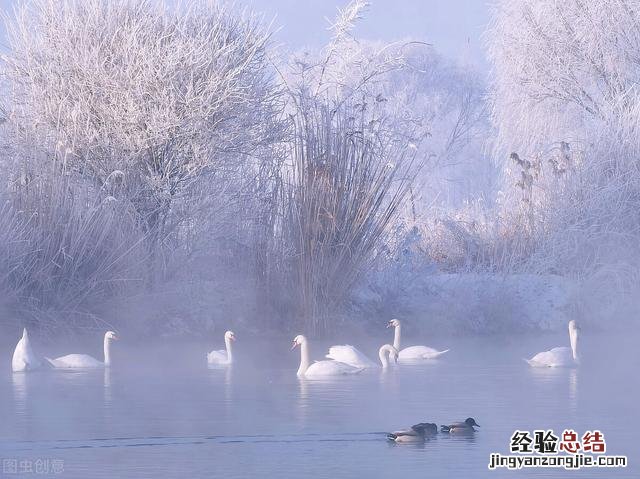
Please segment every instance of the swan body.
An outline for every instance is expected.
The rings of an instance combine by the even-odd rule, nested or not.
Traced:
[[[42,365],[41,361],[36,357],[32,349],[26,328],[24,328],[22,337],[18,342],[15,348],[12,359],[12,371],[15,372],[29,371],[40,368]]]
[[[419,345],[417,346],[411,346],[403,349],[399,351],[398,359],[401,361],[404,360],[429,359],[435,359],[449,351],[449,349],[441,351],[425,346]]]
[[[397,431],[387,434],[387,439],[397,443],[417,443],[424,442],[427,436],[431,436],[437,434],[438,431],[436,423],[421,423],[414,425],[408,430]]]
[[[225,349],[212,351],[207,354],[207,361],[209,365],[216,366],[224,366],[231,365],[233,361],[232,348],[232,342],[236,340],[234,332],[230,331],[226,331],[224,336],[225,344]]]
[[[111,363],[110,351],[111,341],[119,339],[116,333],[112,331],[106,331],[104,338],[104,363],[86,354],[69,354],[55,359],[45,358],[54,368],[61,369],[85,369],[110,367]]]
[[[394,327],[394,341],[393,346],[399,351],[398,358],[401,361],[405,361],[435,359],[450,351],[448,349],[441,351],[425,346],[420,345],[418,346],[412,346],[401,350],[401,322],[397,319],[393,319],[388,323],[387,327]]]
[[[577,346],[578,346],[578,328],[574,319],[569,322],[569,334],[571,347],[557,347],[550,350],[538,353],[530,359],[525,359],[531,367],[566,367],[578,365],[579,361]]]
[[[367,357],[355,347],[350,345],[339,345],[335,346],[331,346],[327,355],[326,358],[341,362],[357,368],[372,368],[378,366],[374,362]]]
[[[308,340],[304,335],[299,335],[294,338],[291,350],[299,346],[301,349],[301,360],[297,375],[301,377],[309,378],[357,374],[365,369],[361,367],[355,367],[339,361],[331,360],[323,360],[310,363],[308,345]]]

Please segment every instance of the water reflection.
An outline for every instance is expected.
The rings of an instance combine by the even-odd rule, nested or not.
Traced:
[[[578,368],[572,368],[569,372],[569,390],[570,408],[573,413],[576,413],[577,409],[578,393]]]
[[[305,426],[307,422],[308,416],[307,418],[308,411],[310,407],[309,385],[309,381],[302,377],[297,377],[298,387],[298,398],[296,402],[297,419],[301,426]]]
[[[28,381],[27,377],[30,373],[20,372],[13,372],[12,375],[12,380],[13,392],[16,409],[16,413],[24,413],[26,409],[26,402],[28,394]]]

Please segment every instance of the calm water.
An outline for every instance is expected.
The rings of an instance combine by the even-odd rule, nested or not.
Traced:
[[[63,461],[63,472],[56,477],[83,478],[144,477],[387,477],[410,473],[440,477],[639,477],[640,449],[636,441],[639,392],[637,376],[640,359],[634,338],[583,334],[583,364],[580,369],[531,369],[520,359],[540,350],[568,343],[567,335],[518,338],[433,339],[425,342],[435,347],[451,347],[450,354],[438,362],[323,381],[300,381],[295,376],[300,352],[289,350],[289,343],[248,342],[240,337],[235,350],[237,365],[225,371],[207,369],[204,360],[207,345],[177,343],[141,348],[124,340],[113,345],[114,366],[108,371],[66,372],[56,370],[13,375],[10,371],[11,349],[2,350],[3,369],[0,375],[0,459],[30,461],[35,472],[35,460]],[[508,453],[510,436],[516,428],[523,430],[572,428],[581,433],[588,429],[599,429],[605,433],[608,454],[629,456],[627,469],[488,471],[490,452]],[[454,438],[441,435],[421,446],[387,444],[383,432],[423,421],[442,423],[462,419],[472,415],[482,427],[474,437]],[[74,350],[101,355],[101,339]],[[312,356],[319,360],[326,344],[312,344]],[[360,348],[375,358],[377,347],[372,343]],[[67,349],[40,348],[49,354],[72,352]]]

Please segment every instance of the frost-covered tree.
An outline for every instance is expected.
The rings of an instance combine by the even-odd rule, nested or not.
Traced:
[[[640,105],[636,81],[640,72],[640,3],[621,0],[603,0],[599,2],[538,0],[502,0],[494,7],[494,17],[487,36],[493,71],[493,120],[497,131],[496,155],[504,160],[506,182],[502,214],[507,221],[502,236],[521,237],[518,263],[537,270],[575,275],[585,280],[598,276],[599,291],[607,291],[603,304],[615,297],[638,278],[629,266],[638,262],[637,233],[639,225],[640,171],[637,160],[640,144],[638,133]],[[618,285],[613,291],[607,286]]]
[[[247,160],[272,139],[275,90],[268,71],[266,54],[269,34],[255,17],[237,12],[214,1],[190,2],[170,7],[161,2],[45,0],[32,0],[19,5],[7,27],[10,51],[3,57],[6,86],[10,91],[7,117],[19,133],[33,129],[42,143],[52,155],[64,150],[64,171],[90,179],[98,189],[131,202],[144,228],[153,254],[175,228],[179,207],[175,203],[189,195],[195,182],[207,177],[211,187],[207,194],[228,190],[242,168],[252,168]]]

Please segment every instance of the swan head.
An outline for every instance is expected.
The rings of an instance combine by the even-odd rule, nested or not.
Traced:
[[[465,420],[465,424],[470,427],[477,426],[475,427],[479,427],[481,426],[477,424],[474,418],[473,418],[470,417]]]
[[[235,341],[236,340],[235,333],[232,331],[226,331],[224,336],[225,340]]]
[[[579,331],[580,329],[577,324],[576,320],[570,320],[569,323],[569,330],[572,331]]]
[[[392,327],[394,328],[400,326],[400,321],[397,319],[391,319],[387,324],[387,328],[391,328]]]
[[[293,340],[291,350],[295,349],[296,347],[301,345],[307,341],[306,337],[303,335],[297,335]]]
[[[109,341],[113,340],[117,340],[119,339],[118,334],[113,331],[107,331],[105,334],[105,340],[109,340]]]

